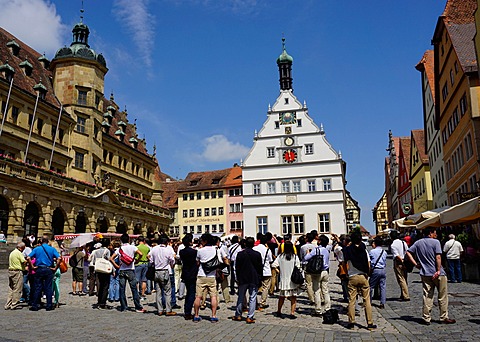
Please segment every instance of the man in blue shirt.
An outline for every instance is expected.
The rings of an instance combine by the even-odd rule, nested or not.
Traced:
[[[323,257],[323,268],[320,274],[310,274],[312,281],[312,289],[314,293],[315,311],[315,315],[322,315],[331,308],[331,304],[330,297],[328,289],[329,275],[329,250],[326,248],[329,242],[329,238],[322,234],[319,238],[320,246],[317,246],[306,255],[305,256],[304,261],[306,262],[316,255],[320,253]],[[322,297],[323,299],[323,306],[322,303]]]
[[[405,257],[409,259],[416,267],[420,269],[420,273],[423,289],[423,319],[425,325],[430,325],[431,319],[431,312],[433,305],[433,299],[435,288],[438,290],[438,300],[440,312],[440,322],[444,324],[452,324],[456,322],[454,319],[449,319],[448,314],[448,300],[447,279],[446,274],[441,264],[441,257],[442,251],[440,243],[437,238],[436,229],[431,227],[424,228],[424,238],[417,241],[408,249]],[[415,255],[419,261],[418,264],[411,254]]]
[[[52,302],[53,288],[52,284],[54,275],[59,266],[61,261],[60,256],[56,249],[48,245],[49,240],[47,236],[43,236],[41,240],[41,245],[34,248],[27,258],[28,263],[32,269],[35,269],[34,280],[34,288],[32,300],[32,304],[30,308],[31,311],[38,311],[38,306],[42,292],[45,294],[47,303],[46,308],[47,312],[53,310]],[[35,257],[35,266],[30,260]]]
[[[373,296],[374,291],[377,286],[381,287],[380,288],[380,304],[379,308],[383,310],[386,300],[386,273],[385,269],[386,265],[386,259],[387,255],[381,246],[382,242],[381,238],[376,237],[373,242],[373,249],[369,253],[370,258],[371,262],[371,274],[369,279],[370,291],[371,299]]]

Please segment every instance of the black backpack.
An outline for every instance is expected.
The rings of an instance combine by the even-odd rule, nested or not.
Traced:
[[[334,309],[328,309],[323,315],[323,324],[335,324],[338,320],[339,319],[338,310]]]
[[[78,252],[74,253],[69,259],[69,263],[70,267],[76,267],[78,265],[77,254]]]
[[[320,274],[324,269],[324,260],[323,255],[318,253],[319,252],[319,248],[318,247],[314,250],[316,254],[310,259],[308,261],[305,268],[305,271],[310,274]]]

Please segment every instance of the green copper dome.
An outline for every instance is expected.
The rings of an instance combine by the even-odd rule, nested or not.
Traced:
[[[292,57],[286,52],[285,43],[285,38],[282,38],[282,46],[283,50],[281,54],[278,58],[277,60],[277,64],[285,63],[289,63],[292,64],[293,62],[293,57]]]

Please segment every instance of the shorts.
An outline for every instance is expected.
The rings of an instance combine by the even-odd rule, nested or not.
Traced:
[[[83,268],[73,267],[72,270],[72,277],[73,281],[78,282],[83,282],[83,272],[84,274]]]
[[[216,278],[214,277],[205,277],[199,276],[201,277],[197,277],[196,288],[196,296],[198,297],[202,297],[204,293],[209,295],[211,297],[216,297],[217,295],[217,289]]]
[[[148,263],[143,263],[145,264],[139,264],[135,265],[135,276],[138,282],[146,282],[147,280],[146,275],[148,268]]]

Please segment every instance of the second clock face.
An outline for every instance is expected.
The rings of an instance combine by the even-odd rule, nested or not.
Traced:
[[[296,151],[292,149],[287,149],[289,150],[285,150],[283,154],[283,158],[286,163],[292,163],[296,161],[297,159],[297,153]]]
[[[293,138],[289,137],[288,137],[286,138],[285,138],[284,142],[286,146],[291,146],[295,143],[294,142]]]

